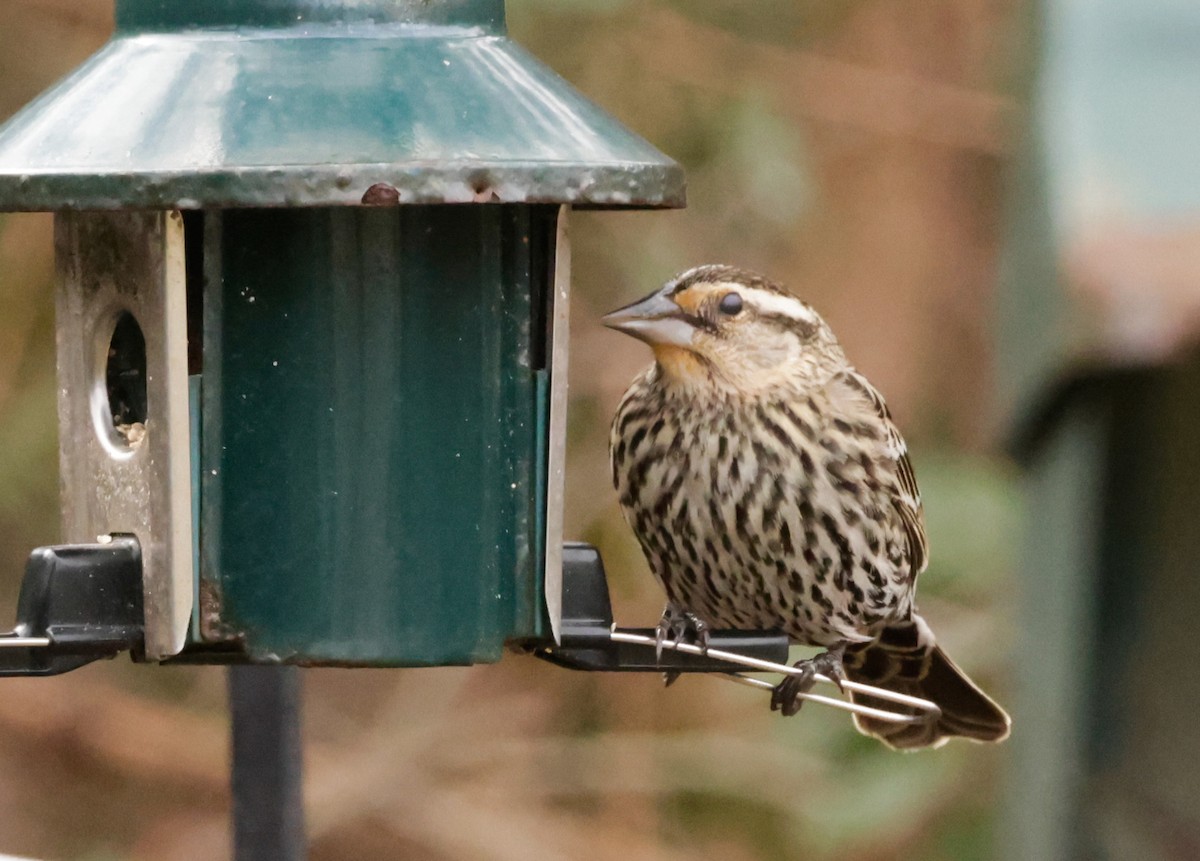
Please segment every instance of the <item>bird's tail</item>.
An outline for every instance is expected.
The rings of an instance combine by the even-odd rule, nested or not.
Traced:
[[[941,650],[924,620],[914,614],[908,621],[889,626],[876,641],[848,650],[843,661],[846,677],[850,680],[929,700],[940,706],[941,716],[935,721],[907,724],[891,723],[875,718],[855,716],[855,723],[860,732],[878,738],[891,747],[906,750],[940,746],[951,737],[958,736],[981,742],[999,742],[1008,736],[1011,722],[1007,714],[972,682]],[[894,712],[918,715],[918,710],[860,694],[851,694],[854,702]]]

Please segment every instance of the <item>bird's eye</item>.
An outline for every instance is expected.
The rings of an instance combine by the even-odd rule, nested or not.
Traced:
[[[743,301],[741,295],[735,292],[731,292],[724,295],[721,299],[718,306],[721,313],[730,316],[734,316],[740,313],[743,309]]]

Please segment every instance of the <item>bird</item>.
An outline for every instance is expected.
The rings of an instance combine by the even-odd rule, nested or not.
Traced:
[[[610,465],[619,505],[668,601],[656,631],[659,648],[667,637],[689,638],[705,647],[713,629],[778,630],[793,643],[823,648],[773,689],[771,708],[795,715],[819,672],[840,684],[847,679],[934,701],[942,711],[935,721],[896,723],[855,714],[857,730],[901,751],[937,747],[954,737],[993,743],[1009,736],[1009,715],[948,658],[914,605],[916,578],[926,567],[929,553],[922,504],[907,447],[879,391],[850,364],[828,323],[808,304],[768,277],[734,266],[710,264],[683,271],[647,297],[603,316],[602,324],[649,344],[655,361],[636,376],[620,402],[610,429]],[[854,701],[914,715],[918,712],[851,691]]]

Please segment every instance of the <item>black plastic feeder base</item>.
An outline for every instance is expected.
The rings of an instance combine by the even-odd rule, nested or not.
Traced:
[[[0,676],[45,676],[63,673],[102,658],[109,658],[128,650],[138,654],[143,648],[143,605],[141,552],[136,538],[115,535],[109,543],[97,544],[63,545],[35,549],[29,556],[18,602],[17,625],[11,633],[0,635]]]

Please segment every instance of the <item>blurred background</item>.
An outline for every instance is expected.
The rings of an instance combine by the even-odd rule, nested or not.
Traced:
[[[1200,810],[1179,758],[1197,748],[1189,721],[1164,719],[1140,734],[1119,682],[1130,663],[1100,661],[1092,646],[1131,645],[1124,619],[1153,617],[1154,599],[1135,600],[1121,572],[1168,570],[1145,535],[1191,533],[1189,490],[1156,508],[1154,481],[1177,488],[1197,467],[1188,405],[1200,387],[1184,358],[1200,311],[1196,184],[1168,168],[1197,138],[1170,126],[1197,111],[1196,91],[1132,77],[1139,56],[1163,79],[1163,47],[1196,61],[1180,33],[1200,33],[1188,3],[1059,2],[1050,15],[1014,0],[508,0],[511,35],[589,96],[686,167],[689,208],[661,213],[580,213],[575,216],[567,536],[598,544],[606,560],[619,622],[652,625],[663,601],[617,508],[607,477],[607,426],[619,396],[650,353],[596,323],[602,313],[649,292],[676,271],[701,262],[733,262],[782,280],[823,312],[854,362],[881,388],[909,441],[925,500],[933,559],[920,588],[920,607],[955,660],[1014,713],[1014,739],[996,748],[954,743],[935,753],[900,756],[857,734],[843,714],[812,706],[790,721],[769,712],[761,693],[688,676],[666,692],[654,676],[577,675],[516,655],[493,667],[402,671],[306,670],[306,809],[314,859],[722,859],[1200,858]],[[0,683],[0,853],[83,861],[218,859],[229,857],[227,719],[221,668],[140,668],[120,659],[57,678]],[[58,536],[51,217],[9,214],[0,218],[0,616],[10,619],[25,556]],[[7,0],[0,9],[0,117],[5,119],[101,45],[112,30],[111,0]],[[1149,27],[1123,66],[1103,63],[1107,48],[1073,49],[1079,39]],[[1179,617],[1158,647],[1167,651],[1190,639],[1190,618],[1167,586],[1154,591]],[[1143,829],[1079,839],[1104,811]],[[1168,416],[1148,464],[1146,412]],[[1127,192],[1160,182],[1169,202]],[[1151,675],[1137,691],[1144,704],[1163,688]],[[1088,92],[1111,113],[1088,114]],[[1118,8],[1169,12],[1121,18]],[[1115,727],[1146,744],[1121,745]],[[1181,578],[1194,556],[1177,552]]]

